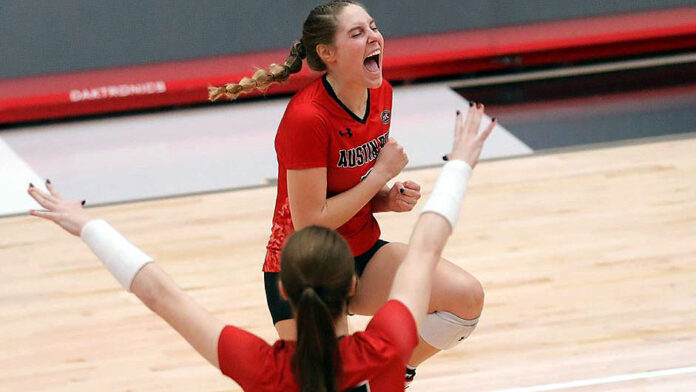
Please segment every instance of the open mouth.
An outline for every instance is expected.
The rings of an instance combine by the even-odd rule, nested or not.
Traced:
[[[364,67],[370,72],[379,72],[380,68],[380,58],[381,50],[377,49],[371,53],[365,58],[364,63]]]

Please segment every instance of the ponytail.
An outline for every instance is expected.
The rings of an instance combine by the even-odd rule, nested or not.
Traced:
[[[355,276],[355,263],[347,242],[336,232],[328,228],[317,226],[308,226],[292,234],[285,243],[281,256],[280,279],[289,299],[297,325],[297,339],[296,350],[292,358],[292,367],[296,383],[301,392],[336,392],[343,376],[343,369],[336,334],[335,323],[344,317]]]
[[[338,388],[337,384],[340,377],[342,368],[340,356],[338,352],[338,341],[334,327],[334,320],[327,304],[322,298],[323,291],[321,287],[314,288],[310,285],[306,285],[296,306],[297,318],[297,345],[296,352],[293,358],[293,368],[301,392],[336,392]]]
[[[263,90],[267,89],[272,83],[284,83],[291,75],[300,71],[302,67],[302,61],[306,56],[306,49],[302,40],[294,42],[291,48],[290,54],[286,59],[284,65],[279,65],[274,63],[269,66],[269,70],[260,69],[255,72],[252,77],[244,77],[237,83],[229,83],[222,87],[209,86],[209,101],[215,101],[223,96],[230,100],[236,99],[239,95],[249,93],[256,89]]]

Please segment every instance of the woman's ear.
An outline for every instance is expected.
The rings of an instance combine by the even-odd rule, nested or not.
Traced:
[[[289,298],[285,289],[284,286],[280,280],[278,280],[278,286],[279,292],[281,296],[285,301],[289,301]]]
[[[316,47],[316,51],[321,60],[326,64],[330,64],[335,63],[336,59],[336,52],[335,48],[331,45],[323,44],[318,44]]]

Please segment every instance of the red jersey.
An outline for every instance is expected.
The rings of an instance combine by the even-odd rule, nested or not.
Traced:
[[[378,89],[369,89],[365,116],[361,119],[344,106],[337,97],[324,75],[296,94],[289,103],[279,126],[275,141],[278,165],[277,197],[273,219],[272,231],[267,247],[263,272],[280,272],[280,253],[286,239],[293,231],[288,198],[286,171],[291,170],[327,167],[327,199],[357,185],[371,170],[382,147],[388,139],[391,115],[392,97],[392,87],[385,80]],[[354,256],[365,252],[379,239],[380,229],[372,213],[372,203],[367,203],[348,221],[336,230],[347,240]]]
[[[404,304],[396,300],[390,300],[379,309],[363,332],[358,332],[340,339],[338,346],[343,366],[343,377],[339,387],[340,391],[363,392],[403,392],[405,369],[407,362],[418,342],[417,328],[412,314]],[[246,392],[299,391],[292,369],[292,356],[295,351],[295,342],[279,340],[274,345],[270,345],[257,336],[233,326],[226,326],[221,333],[218,344],[218,357],[221,372],[236,381]]]

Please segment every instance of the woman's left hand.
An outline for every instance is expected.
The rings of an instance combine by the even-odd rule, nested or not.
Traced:
[[[387,206],[390,211],[399,212],[407,212],[412,210],[421,196],[420,189],[422,188],[418,184],[412,181],[407,181],[403,182],[395,182],[390,190],[388,194]]]

